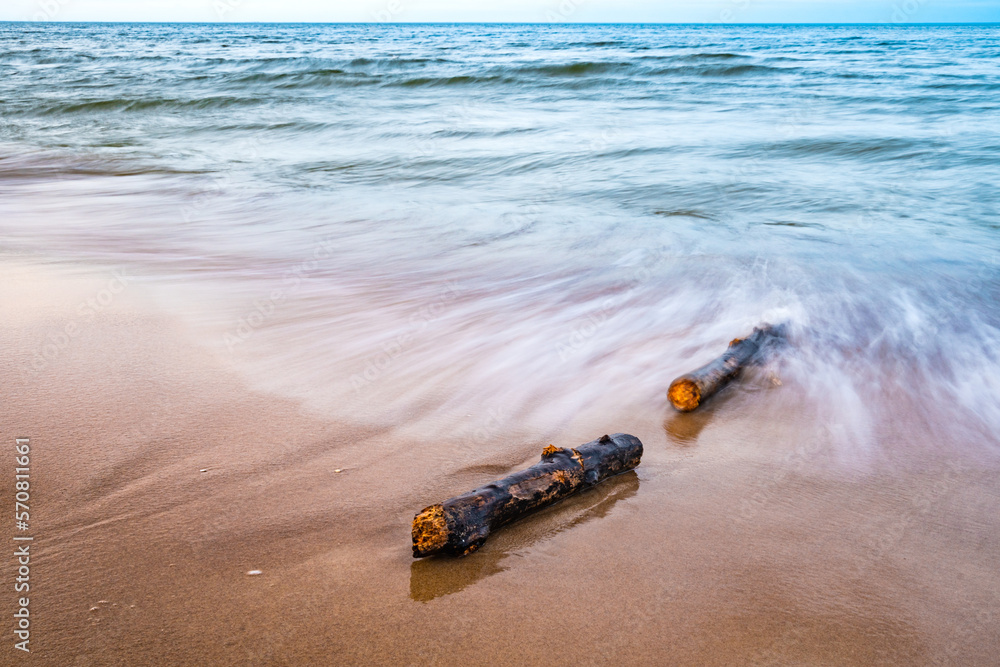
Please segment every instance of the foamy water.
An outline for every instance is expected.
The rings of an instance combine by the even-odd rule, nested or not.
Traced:
[[[946,433],[992,452],[1000,419],[1000,255],[996,168],[1000,139],[1000,29],[994,26],[855,27],[46,25],[0,24],[0,260],[129,270],[138,291],[185,322],[196,338],[257,387],[302,398],[317,413],[486,440],[513,428],[549,431],[585,418],[625,431],[631,418],[669,416],[662,394],[671,378],[707,361],[759,321],[790,321],[793,341],[780,359],[737,389],[784,397],[821,426],[842,434],[845,461],[867,460],[900,419],[932,440]]]

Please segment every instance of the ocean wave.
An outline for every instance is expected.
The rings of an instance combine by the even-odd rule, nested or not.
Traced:
[[[713,77],[739,77],[751,75],[769,75],[793,72],[800,68],[786,67],[775,67],[764,65],[740,64],[738,65],[719,65],[683,66],[662,68],[651,70],[648,74],[656,76],[690,76]]]
[[[982,91],[993,91],[1000,90],[1000,81],[996,82],[976,82],[971,81],[967,82],[941,82],[924,84],[921,88],[936,90],[959,90]]]
[[[625,71],[633,68],[634,64],[630,62],[616,61],[579,61],[581,62],[559,63],[525,66],[514,68],[517,73],[555,77],[575,77],[593,74],[601,74]]]
[[[680,65],[672,67],[642,67],[630,62],[587,62],[495,67],[470,73],[430,75],[408,78],[382,77],[379,82],[389,86],[414,87],[447,86],[462,86],[483,84],[500,85],[554,85],[570,88],[588,87],[606,85],[619,80],[628,84],[645,79],[666,76],[724,77],[737,77],[779,74],[793,71],[797,68],[747,64],[721,65],[708,64],[700,65]]]
[[[922,140],[886,137],[827,139],[813,138],[781,141],[748,146],[737,153],[741,156],[747,156],[828,157],[861,158],[867,160],[880,159],[885,160],[910,159],[930,153],[940,147],[940,142],[933,140]]]
[[[662,217],[688,217],[708,220],[712,217],[703,211],[693,209],[673,209],[669,210],[665,209],[653,210],[653,214]]]
[[[213,96],[204,98],[190,99],[168,98],[132,98],[100,99],[77,102],[64,102],[53,104],[43,104],[37,110],[38,115],[80,114],[109,112],[133,112],[166,109],[191,110],[223,109],[232,107],[253,106],[273,102],[273,98],[257,97]]]
[[[740,59],[746,59],[749,57],[741,54],[722,52],[718,53],[706,52],[701,53],[696,53],[677,56],[676,59],[680,61],[726,61]]]
[[[406,79],[385,81],[385,86],[412,87],[433,87],[464,86],[487,83],[505,83],[512,82],[511,78],[497,75],[491,76],[459,75],[453,76],[427,77],[419,77]]]
[[[336,68],[326,69],[271,73],[256,73],[236,76],[224,81],[225,85],[243,86],[258,84],[272,87],[279,90],[290,90],[335,87],[347,87],[373,85],[382,82],[384,78],[360,72],[351,72]]]
[[[415,65],[421,66],[433,63],[444,63],[450,61],[444,58],[416,57],[406,57],[390,56],[392,57],[375,58],[365,57],[352,59],[347,64],[353,67],[366,67],[371,66],[397,68],[404,68]]]
[[[241,84],[266,83],[280,83],[288,80],[294,77],[301,77],[312,76],[316,77],[333,76],[337,76],[349,74],[346,70],[335,68],[328,68],[330,69],[300,70],[281,72],[257,72],[249,74],[241,74],[230,79],[231,82]]]
[[[624,41],[614,40],[600,40],[596,41],[579,41],[569,42],[565,44],[565,48],[597,48],[622,46],[628,43]],[[532,45],[525,43],[521,43],[520,47],[527,47]],[[516,44],[512,44],[512,46],[519,46]]]
[[[114,158],[107,155],[96,154],[90,155],[48,153],[37,156],[28,157],[21,155],[0,155],[0,182],[22,181],[47,181],[53,178],[80,178],[110,176],[115,177],[142,176],[179,176],[202,175],[207,171],[196,169],[179,169],[160,163],[135,159]]]
[[[429,135],[432,138],[467,139],[478,138],[494,138],[540,132],[539,128],[525,127],[527,128],[513,128],[481,130],[452,129],[435,131]]]

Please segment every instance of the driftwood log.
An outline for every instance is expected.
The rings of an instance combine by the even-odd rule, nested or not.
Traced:
[[[414,600],[424,602],[459,592],[509,568],[508,558],[517,554],[525,554],[533,547],[563,532],[607,516],[619,502],[635,496],[640,486],[640,481],[635,469],[609,479],[598,485],[575,494],[535,514],[531,520],[511,525],[490,537],[490,548],[480,550],[473,558],[418,558],[413,560],[410,569],[410,597]]]
[[[674,408],[681,412],[689,412],[696,409],[706,400],[725,386],[747,366],[762,361],[766,351],[777,341],[784,338],[785,325],[768,325],[755,328],[752,334],[745,338],[733,340],[724,354],[693,372],[678,377],[669,386],[667,396]]]
[[[620,433],[606,436],[573,449],[559,448],[550,445],[543,450],[540,462],[527,469],[427,508],[415,516],[412,527],[413,554],[416,558],[440,554],[464,556],[478,549],[486,540],[492,531],[537,510],[552,504],[580,490],[594,486],[607,478],[634,468],[639,464],[643,449],[642,443],[634,436]]]

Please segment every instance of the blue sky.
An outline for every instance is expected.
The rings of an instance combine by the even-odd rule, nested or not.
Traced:
[[[538,22],[552,21],[615,22],[951,22],[1000,21],[1000,0],[625,0],[497,0],[493,2],[462,0],[2,0],[0,20],[117,21],[511,21]]]

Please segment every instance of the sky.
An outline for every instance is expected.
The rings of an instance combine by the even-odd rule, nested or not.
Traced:
[[[866,22],[876,23],[939,22],[1000,22],[1000,0],[495,0],[488,2],[469,0],[0,0],[0,20],[102,21],[357,22],[452,22],[456,21],[559,22],[705,22],[733,23],[782,22]]]

